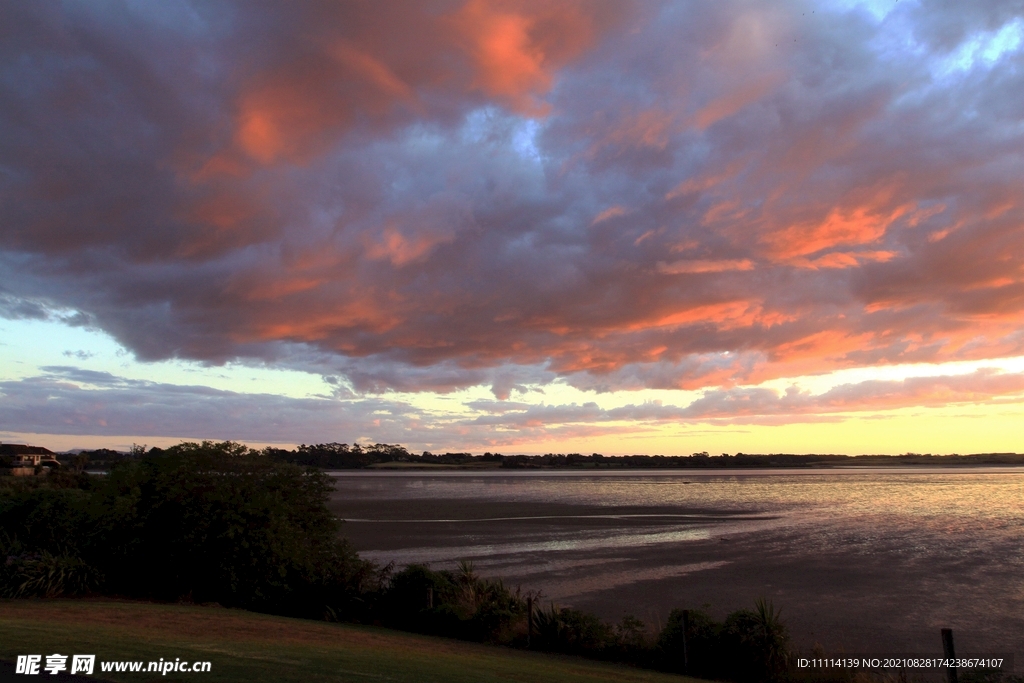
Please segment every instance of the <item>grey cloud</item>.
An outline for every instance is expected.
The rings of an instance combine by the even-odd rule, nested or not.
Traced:
[[[783,392],[761,387],[742,387],[705,391],[703,395],[686,406],[668,405],[655,401],[602,410],[596,403],[539,406],[512,402],[471,402],[468,406],[484,414],[474,420],[476,424],[501,425],[512,429],[534,425],[575,423],[590,424],[619,421],[638,423],[692,422],[722,422],[744,424],[785,424],[796,422],[838,420],[829,413],[885,410],[906,406],[941,406],[981,402],[1001,401],[1024,402],[1024,373],[1005,373],[984,369],[966,375],[913,377],[897,381],[872,380],[838,386],[820,394],[812,394],[793,387]]]
[[[23,432],[58,434],[155,436],[281,442],[353,440],[362,437],[384,442],[409,441],[415,412],[400,402],[369,400],[346,402],[319,398],[301,399],[265,394],[249,394],[218,390],[200,386],[184,386],[129,380],[73,368],[50,368],[52,375],[0,383],[0,392],[4,399],[0,408],[0,422]],[[75,381],[102,387],[93,389],[79,387]]]
[[[768,425],[839,420],[840,413],[865,410],[876,413],[905,406],[943,406],[983,402],[1024,402],[1024,374],[981,370],[966,375],[910,378],[900,381],[872,381],[843,385],[816,395],[794,389],[780,393],[759,387],[708,391],[687,406],[648,402],[607,409],[595,403],[540,405],[498,400],[467,403],[474,414],[428,415],[408,403],[382,397],[341,400],[325,397],[297,398],[132,380],[72,366],[52,366],[42,376],[0,382],[0,424],[17,425],[17,431],[45,434],[118,435],[224,439],[285,443],[365,440],[404,444],[413,449],[463,448],[477,451],[551,438],[582,438],[603,435],[637,435],[652,432],[667,423],[753,424]]]
[[[79,360],[87,360],[91,358],[95,357],[95,353],[82,350],[78,350],[74,351],[70,350],[65,350],[62,355],[66,357],[72,358],[76,358]]]
[[[39,369],[52,375],[73,381],[96,385],[127,385],[131,382],[122,379],[108,372],[83,369],[76,366],[44,366]]]
[[[729,387],[738,383],[862,364],[1024,354],[1019,333],[1024,212],[1018,188],[1024,79],[1021,50],[942,81],[930,67],[972,36],[1024,18],[1021,2],[902,4],[879,23],[863,12],[806,11],[805,3],[508,4],[537,28],[529,37],[546,59],[534,72],[492,73],[470,45],[488,26],[463,26],[462,3],[389,6],[327,3],[195,5],[170,1],[152,6],[14,4],[0,10],[0,261],[7,274],[0,315],[36,319],[75,310],[65,322],[101,328],[144,360],[263,361],[338,376],[354,392],[442,391],[486,384],[501,399],[559,376],[582,389]],[[893,36],[915,36],[923,49],[895,56],[883,48]]]
[[[0,291],[0,317],[13,320],[25,319],[34,320],[46,320],[50,318],[50,313],[46,306],[38,302],[23,298],[11,296]]]

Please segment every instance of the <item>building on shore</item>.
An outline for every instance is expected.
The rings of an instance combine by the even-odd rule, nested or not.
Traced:
[[[55,454],[46,448],[21,444],[0,444],[0,471],[6,470],[9,474],[16,476],[28,476],[47,471],[51,468],[60,466]]]

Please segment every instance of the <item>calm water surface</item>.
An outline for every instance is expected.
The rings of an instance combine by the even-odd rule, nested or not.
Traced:
[[[439,569],[470,558],[481,572],[542,590],[552,600],[597,611],[610,619],[631,612],[656,626],[672,607],[706,605],[716,614],[751,605],[755,597],[766,596],[782,606],[798,644],[892,653],[936,650],[938,627],[953,626],[959,642],[977,651],[1013,651],[1024,662],[1024,468],[920,469],[874,468],[817,470],[621,472],[538,471],[358,472],[338,474],[334,508],[345,521],[345,531],[363,555],[384,562],[426,562]]]

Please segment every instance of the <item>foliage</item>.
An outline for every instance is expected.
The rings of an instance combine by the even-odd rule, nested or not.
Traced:
[[[8,488],[5,495],[0,498],[0,527],[5,530],[8,540],[4,545],[8,548],[21,547],[27,552],[39,552],[46,551],[54,553],[76,552],[90,521],[88,509],[88,493],[80,489],[39,485],[31,478]]]
[[[374,579],[374,567],[360,560],[347,542],[339,538],[337,522],[324,505],[333,486],[325,473],[279,462],[235,443],[188,443],[118,462],[106,477],[94,479],[88,488],[61,488],[59,477],[49,486],[21,487],[0,498],[0,524],[32,560],[24,560],[20,576],[31,567],[52,566],[51,575],[59,568],[70,577],[88,574],[101,592],[137,597],[217,603],[276,613],[335,618],[357,616],[364,607],[361,595]],[[10,592],[16,577],[9,571],[4,590]],[[17,563],[7,551],[7,562]]]
[[[743,610],[730,613],[722,623],[716,622],[705,610],[688,610],[685,621],[683,609],[673,610],[657,641],[662,667],[667,670],[699,676],[742,681],[781,681],[786,675],[789,665],[788,633],[779,610],[769,601],[759,598],[753,611]],[[685,624],[686,662],[684,666],[684,620]]]
[[[518,588],[512,589],[499,580],[482,579],[476,575],[472,563],[462,562],[457,571],[432,571],[425,565],[410,565],[390,577],[383,587],[378,610],[378,617],[382,623],[396,628],[491,643],[511,643],[525,631],[526,597]]]
[[[48,597],[73,596],[89,594],[99,585],[101,578],[96,569],[92,567],[76,556],[67,554],[53,554],[47,551],[36,553],[15,555],[9,554],[0,570],[0,596],[13,598],[22,597]]]
[[[541,610],[535,616],[536,642],[539,649],[570,654],[601,653],[614,641],[614,631],[609,625],[592,614],[564,607],[560,609],[552,603],[548,610]]]
[[[760,599],[756,602],[754,611],[743,610],[732,613],[726,619],[721,630],[721,638],[725,661],[731,663],[728,674],[735,681],[779,681],[786,673],[788,666],[788,634],[777,610],[770,601]]]
[[[955,454],[942,455],[909,453],[894,456],[818,454],[731,454],[711,455],[706,451],[683,455],[650,455],[638,454],[607,458],[603,454],[549,453],[542,455],[506,455],[488,452],[477,457],[467,452],[435,454],[430,452],[412,453],[402,445],[381,443],[366,445],[331,442],[311,445],[302,444],[296,450],[268,448],[261,452],[274,461],[324,469],[357,469],[398,463],[408,466],[426,467],[438,465],[472,468],[488,468],[496,466],[513,469],[565,468],[578,469],[720,469],[743,468],[799,468],[852,465],[891,466],[963,466],[1024,464],[1024,454],[1005,453]],[[107,470],[121,463],[158,453],[157,447],[146,451],[144,446],[134,445],[127,453],[102,448],[58,457],[68,470],[81,471],[86,466],[95,470]],[[0,456],[0,474],[4,473],[4,456]]]
[[[657,645],[663,669],[680,673],[690,673],[694,675],[715,671],[720,652],[718,641],[721,625],[716,623],[705,610],[688,610],[685,622],[685,636],[688,667],[684,661],[684,609],[673,609],[670,614],[665,627],[658,636]]]

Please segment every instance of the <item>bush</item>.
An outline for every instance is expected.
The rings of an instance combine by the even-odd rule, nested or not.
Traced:
[[[592,614],[569,608],[557,608],[553,603],[548,610],[540,610],[534,617],[537,647],[544,650],[574,654],[590,653],[598,656],[610,646],[615,644],[614,632],[610,626]]]
[[[91,521],[88,509],[88,493],[79,489],[57,488],[28,484],[9,489],[6,495],[0,497],[0,526],[6,533],[5,547],[11,548],[15,545],[31,552],[49,551],[53,553],[76,552],[84,541]]]
[[[75,596],[89,594],[99,585],[101,578],[96,569],[86,563],[77,556],[66,554],[55,555],[47,551],[39,553],[16,555],[8,555],[4,563],[0,580],[0,595],[11,598],[26,597],[48,597]]]
[[[721,625],[716,623],[705,610],[688,610],[686,622],[686,652],[688,656],[688,666],[684,666],[684,609],[673,609],[670,614],[665,627],[659,635],[656,646],[658,651],[662,669],[679,673],[687,673],[698,676],[710,676],[721,668],[719,664],[720,656],[719,638]]]
[[[785,678],[789,662],[788,637],[786,628],[773,604],[762,599],[755,602],[755,611],[741,610],[729,614],[723,623],[715,622],[704,610],[691,610],[687,612],[686,643],[688,666],[684,667],[683,646],[684,625],[683,610],[673,610],[664,629],[659,636],[657,646],[661,667],[667,670],[707,678],[723,678],[736,681],[775,681]]]
[[[187,443],[116,464],[105,478],[92,480],[91,488],[24,487],[0,498],[0,522],[12,542],[35,559],[22,561],[22,574],[40,562],[55,576],[63,572],[73,584],[72,576],[91,576],[101,592],[137,597],[215,603],[283,614],[336,618],[358,616],[365,608],[362,595],[375,578],[373,565],[363,562],[338,534],[338,524],[325,505],[333,485],[325,473],[279,462],[235,443]],[[11,592],[16,571],[5,572],[5,591]],[[7,550],[5,564],[19,563]]]
[[[782,680],[788,668],[788,635],[779,613],[771,603],[761,599],[756,602],[754,611],[742,610],[729,615],[721,628],[721,643],[723,651],[723,661],[727,663],[727,675],[734,680],[756,682]]]
[[[434,571],[425,565],[410,565],[391,576],[383,588],[377,612],[382,623],[396,628],[483,642],[508,644],[514,641],[521,631],[525,632],[526,598],[518,589],[512,590],[502,582],[482,579],[475,575],[472,563],[463,562],[457,571]]]

